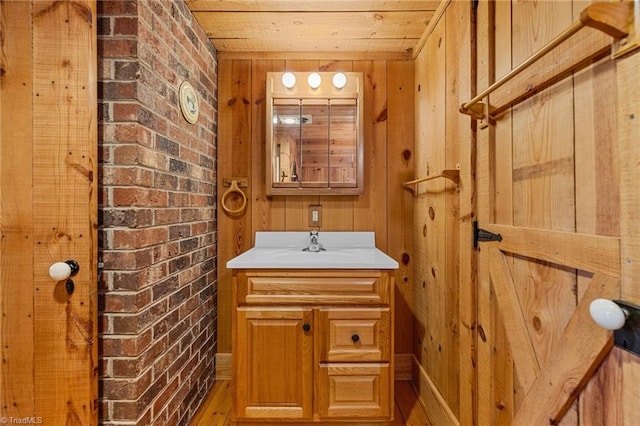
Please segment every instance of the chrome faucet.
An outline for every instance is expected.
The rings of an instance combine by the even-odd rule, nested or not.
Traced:
[[[326,249],[318,242],[318,238],[319,236],[318,231],[314,229],[310,233],[310,243],[308,247],[301,249],[304,251],[314,252],[325,251]]]

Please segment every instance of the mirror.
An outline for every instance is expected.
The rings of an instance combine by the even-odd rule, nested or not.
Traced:
[[[267,73],[267,188],[266,195],[361,194],[363,189],[362,132],[362,73],[323,73]],[[312,80],[310,74],[320,78],[319,82]]]

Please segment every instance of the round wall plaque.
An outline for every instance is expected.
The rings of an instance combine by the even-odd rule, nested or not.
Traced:
[[[187,80],[181,83],[179,90],[179,98],[180,108],[182,113],[184,117],[189,123],[193,123],[197,122],[199,111],[199,103],[197,93],[193,87]]]

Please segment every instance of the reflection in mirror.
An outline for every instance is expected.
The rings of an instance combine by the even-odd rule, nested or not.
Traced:
[[[360,119],[362,108],[362,96],[361,73],[347,73],[347,84],[342,88],[333,86],[327,88],[325,82],[331,85],[332,79],[324,75],[320,88],[314,89],[299,85],[307,83],[303,73],[297,73],[295,86],[288,88],[281,83],[281,73],[268,73],[267,172],[267,195],[286,194],[362,194],[362,124]]]
[[[329,141],[329,157],[330,173],[329,177],[330,185],[334,187],[341,187],[339,186],[351,187],[356,184],[357,159],[357,145],[353,143],[357,138],[357,114],[356,101],[351,99],[346,100],[331,100],[330,106]]]
[[[298,179],[308,187],[327,187],[328,183],[329,165],[328,146],[329,115],[328,100],[324,99],[312,100],[302,100],[302,107],[301,136],[302,136],[300,157],[299,162],[300,167]]]

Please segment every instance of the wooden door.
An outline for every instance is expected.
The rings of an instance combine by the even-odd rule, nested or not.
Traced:
[[[639,53],[614,61],[607,57],[594,58],[593,63],[510,107],[486,127],[480,126],[477,135],[478,218],[481,228],[502,236],[502,241],[480,243],[478,258],[477,424],[558,425],[634,425],[639,397],[636,384],[640,371],[638,358],[613,346],[612,333],[598,327],[589,316],[589,305],[594,298],[623,299],[636,304],[640,301],[638,289],[640,247],[637,184],[640,180],[638,139],[639,85],[632,73],[640,68]],[[572,22],[588,2],[481,2],[478,11],[478,89],[482,90],[525,59]],[[534,78],[549,71],[534,64],[521,83],[535,88]],[[503,95],[496,92],[488,99],[494,109],[504,106],[493,103]]]
[[[0,370],[1,420],[8,423],[95,425],[97,421],[97,187],[96,11],[95,1],[58,2],[54,1],[1,1],[0,6],[2,32],[0,128],[0,336],[2,355]],[[76,289],[68,295],[64,281],[56,282],[47,274],[51,263],[75,259],[81,268],[73,280]]]
[[[315,327],[311,308],[238,307],[236,314],[236,332],[233,349],[236,382],[235,399],[234,398],[236,418],[269,418],[310,419],[313,413],[313,402],[314,364],[313,355]]]

